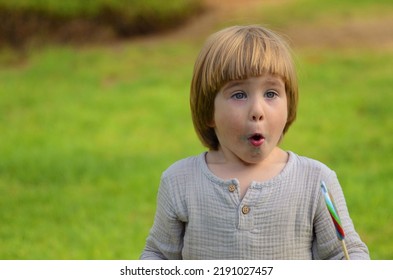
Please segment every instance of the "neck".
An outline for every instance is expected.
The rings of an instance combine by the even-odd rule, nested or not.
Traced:
[[[280,148],[275,148],[270,154],[270,155],[260,162],[254,164],[246,163],[238,159],[238,160],[226,157],[224,155],[220,150],[216,151],[209,151],[206,157],[207,164],[212,173],[222,179],[227,180],[236,178],[240,183],[240,185],[243,195],[253,181],[260,182],[266,181],[278,175],[285,166],[288,160],[288,154]]]

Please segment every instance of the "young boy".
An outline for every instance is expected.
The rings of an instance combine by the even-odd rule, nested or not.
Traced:
[[[343,259],[344,255],[321,191],[321,181],[325,181],[335,202],[346,236],[346,244],[351,259],[369,259],[368,249],[356,232],[349,215],[341,188],[335,173],[322,163],[279,148],[278,144],[296,117],[298,94],[298,86],[294,67],[288,47],[280,37],[268,29],[258,26],[234,26],[215,33],[209,38],[196,61],[191,87],[190,101],[194,127],[201,141],[208,149],[206,153],[178,161],[163,173],[158,194],[156,217],[140,259]]]

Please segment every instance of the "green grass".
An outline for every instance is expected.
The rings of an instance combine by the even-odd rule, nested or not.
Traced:
[[[0,71],[0,80],[2,85],[0,109],[3,113],[0,125],[2,136],[0,140],[0,204],[2,208],[0,218],[2,226],[0,230],[0,258],[31,258],[36,259],[61,258],[136,258],[152,220],[156,190],[161,171],[172,161],[198,149],[199,144],[194,137],[188,114],[188,78],[191,72],[191,66],[189,58],[190,46],[173,44],[165,46],[153,46],[133,45],[119,51],[101,48],[84,50],[65,48],[48,49],[33,54],[22,68],[9,67]],[[176,72],[171,72],[173,63],[177,64]],[[186,145],[178,145],[182,140]]]
[[[51,46],[31,50],[26,56],[4,49],[0,54],[0,259],[137,259],[154,218],[156,194],[161,172],[177,159],[203,152],[191,125],[188,101],[189,87],[193,64],[203,37],[194,40],[129,42],[110,46],[71,47]],[[284,139],[283,147],[324,162],[336,171],[342,184],[352,218],[360,235],[367,244],[374,259],[393,259],[393,216],[392,147],[390,137],[393,126],[389,106],[393,104],[391,63],[393,59],[393,52],[359,49],[297,49],[301,92],[299,117]],[[299,10],[303,6],[292,4]]]
[[[181,24],[191,17],[201,12],[201,4],[199,0],[173,0],[169,1],[151,0],[90,0],[86,1],[72,0],[67,1],[45,0],[0,0],[0,47],[9,46],[22,48],[39,45],[46,42],[60,42],[64,43],[81,42],[100,42],[122,38],[127,38],[138,35],[144,35],[168,30]]]
[[[96,16],[105,9],[109,8],[131,18],[138,16],[155,13],[161,17],[169,17],[178,14],[190,12],[197,5],[197,1],[193,0],[174,0],[165,2],[158,0],[91,0],[87,1],[71,0],[66,1],[46,0],[0,0],[0,6],[12,10],[24,10],[33,11],[54,16],[69,17],[78,17],[82,16],[87,17],[92,17]]]
[[[294,24],[303,24],[306,26],[310,26],[310,24],[323,23],[327,23],[334,26],[334,25],[357,18],[362,20],[366,20],[371,18],[387,16],[391,14],[392,5],[390,0],[378,0],[377,3],[373,0],[346,1],[338,0],[325,1],[305,0],[298,0],[296,1],[290,1],[282,5],[272,5],[268,7],[261,6],[260,10],[257,11],[257,15],[261,15],[264,22],[276,27],[291,26]],[[301,33],[301,28],[299,30]]]

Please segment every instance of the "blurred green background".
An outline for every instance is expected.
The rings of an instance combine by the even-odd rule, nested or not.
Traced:
[[[0,0],[0,25],[2,32],[0,43],[0,259],[138,259],[154,217],[157,188],[162,171],[176,160],[204,151],[193,130],[189,110],[188,99],[193,63],[206,37],[219,29],[234,24],[262,24],[284,35],[293,47],[300,80],[300,105],[297,120],[284,139],[282,147],[319,160],[337,171],[355,227],[369,248],[372,259],[393,259],[393,153],[391,137],[393,130],[392,112],[393,94],[393,2],[385,0],[321,1],[317,0],[237,1],[157,1],[102,0],[98,1],[14,1]],[[31,25],[22,29],[21,14]]]

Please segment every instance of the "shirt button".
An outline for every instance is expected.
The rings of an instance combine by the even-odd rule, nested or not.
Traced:
[[[236,190],[236,186],[232,184],[230,185],[229,185],[228,189],[230,192],[234,192]]]
[[[247,214],[250,212],[250,207],[246,205],[242,207],[242,213],[246,215]]]

